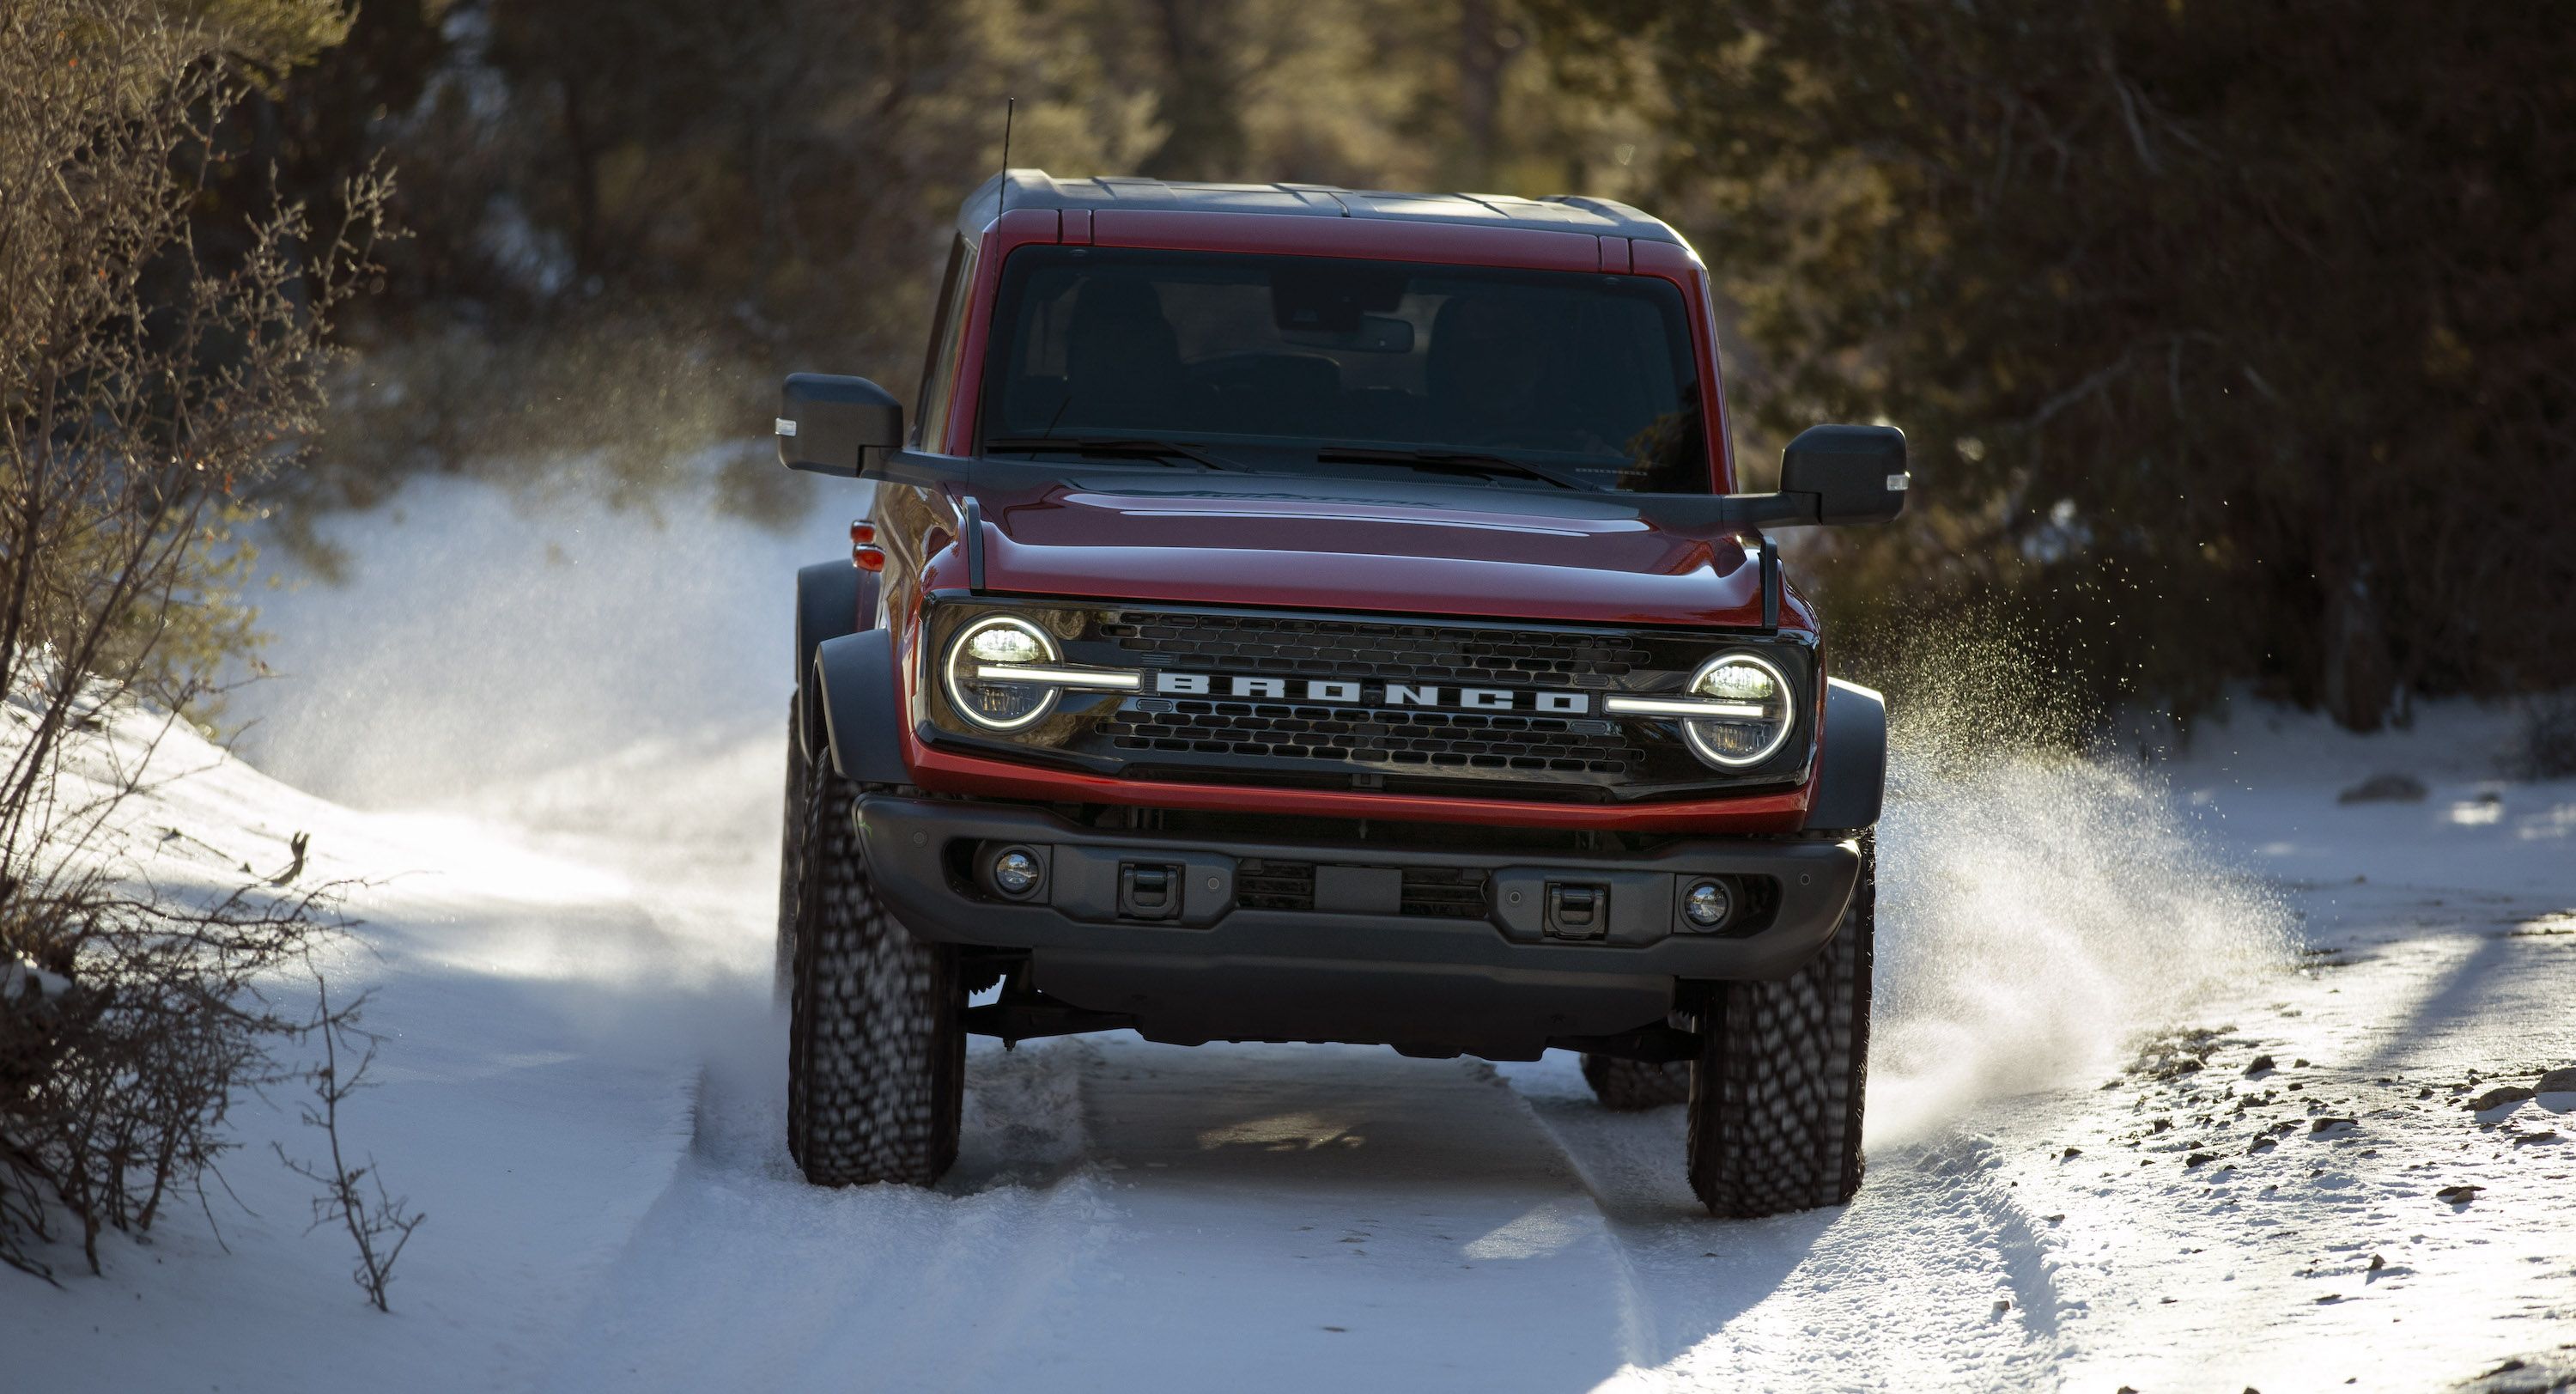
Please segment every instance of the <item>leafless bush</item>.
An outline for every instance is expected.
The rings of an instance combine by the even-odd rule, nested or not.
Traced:
[[[386,1191],[373,1158],[354,1168],[346,1161],[339,1129],[339,1104],[366,1084],[365,1075],[375,1056],[376,1038],[359,1027],[359,1016],[365,997],[336,1012],[331,1008],[327,984],[317,977],[317,1010],[307,1029],[321,1040],[324,1062],[307,1074],[317,1102],[302,1107],[302,1122],[326,1135],[328,1166],[294,1159],[281,1144],[275,1145],[281,1162],[322,1189],[313,1201],[313,1228],[336,1223],[346,1228],[358,1255],[352,1278],[379,1311],[390,1311],[386,1295],[394,1267],[411,1234],[426,1218]],[[357,1063],[344,1071],[339,1067],[344,1038],[358,1042]]]
[[[0,1260],[39,1274],[49,1271],[35,1250],[56,1238],[56,1216],[68,1216],[94,1269],[103,1229],[147,1230],[174,1193],[192,1196],[208,1168],[227,1147],[221,1126],[240,1092],[292,1078],[275,1053],[308,1030],[306,1019],[278,1012],[259,992],[261,981],[302,961],[333,929],[317,911],[323,891],[281,900],[243,890],[205,907],[179,897],[130,894],[94,875],[34,892],[12,886],[0,932],[17,963],[20,986],[0,1008]]]
[[[0,1261],[43,1272],[38,1250],[67,1215],[94,1269],[101,1229],[147,1229],[173,1192],[193,1191],[223,1146],[221,1126],[238,1091],[280,1078],[276,1050],[310,1028],[262,999],[258,985],[303,960],[331,930],[317,890],[159,888],[121,852],[119,808],[142,786],[153,741],[113,738],[143,700],[175,713],[210,695],[216,661],[247,643],[249,615],[231,593],[247,554],[232,532],[251,486],[292,464],[320,406],[332,317],[366,278],[386,185],[372,176],[349,184],[339,226],[318,236],[300,207],[282,206],[246,228],[223,266],[200,258],[187,216],[218,158],[236,86],[222,60],[226,37],[165,7],[100,0],[0,0],[0,704],[0,1063]]]

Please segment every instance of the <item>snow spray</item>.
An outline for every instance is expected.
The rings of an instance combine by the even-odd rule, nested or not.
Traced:
[[[2194,826],[2155,766],[2082,737],[2072,703],[2051,700],[2046,667],[2006,640],[1984,637],[1930,644],[1891,689],[1891,789],[1877,839],[1879,887],[1869,1140],[1883,1146],[1930,1136],[1975,1100],[2082,1081],[2114,1066],[2134,1038],[2288,959],[2293,938],[2288,910],[2259,880],[2229,863]]]

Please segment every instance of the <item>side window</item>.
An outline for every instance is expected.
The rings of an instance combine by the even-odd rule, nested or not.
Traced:
[[[972,244],[961,236],[952,248],[921,383],[920,394],[911,437],[914,449],[936,449],[945,436],[947,414],[953,399],[957,369],[957,350],[966,303],[972,292],[976,254]]]

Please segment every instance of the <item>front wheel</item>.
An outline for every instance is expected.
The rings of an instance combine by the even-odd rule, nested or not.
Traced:
[[[964,999],[954,948],[917,941],[875,896],[850,812],[857,792],[824,750],[802,761],[789,787],[797,795],[792,877],[783,878],[780,949],[791,1020],[787,1128],[789,1149],[809,1183],[843,1185],[883,1181],[929,1186],[954,1162],[958,1144],[965,1058]]]
[[[1874,834],[1862,834],[1860,871],[1850,903],[1828,946],[1800,972],[1784,981],[1716,983],[1701,1024],[1702,1050],[1691,1071],[1688,1119],[1688,1171],[1693,1190],[1715,1216],[1747,1218],[1842,1204],[1856,1195],[1864,1171],[1861,1144],[1874,941],[1875,881]]]

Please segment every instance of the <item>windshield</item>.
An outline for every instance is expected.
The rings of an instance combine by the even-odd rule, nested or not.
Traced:
[[[1269,469],[1419,469],[1478,476],[1498,485],[1705,494],[1712,485],[1686,304],[1673,284],[1656,278],[1321,258],[1102,248],[1028,247],[1011,254],[1002,277],[979,426],[989,453],[1077,452],[1086,440],[1099,450],[1197,467]]]

